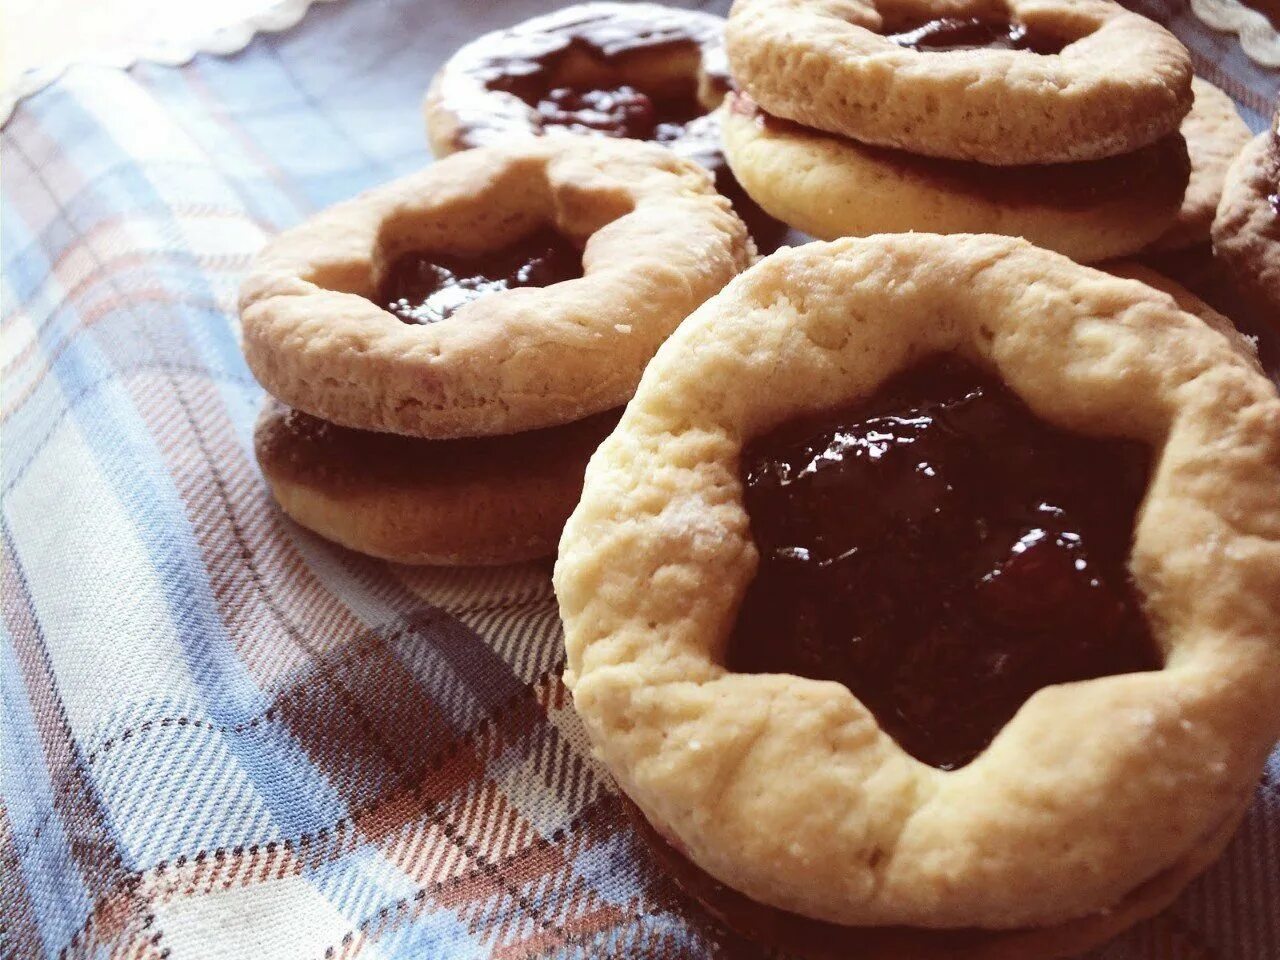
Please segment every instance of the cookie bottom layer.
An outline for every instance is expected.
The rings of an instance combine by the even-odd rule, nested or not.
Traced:
[[[579,498],[587,460],[618,420],[614,410],[562,426],[504,436],[437,441],[339,427],[268,399],[255,429],[255,454],[276,500],[290,518],[321,536],[362,553],[401,563],[435,565],[500,565],[554,554],[562,526]]]
[[[1280,119],[1277,126],[1253,139],[1235,160],[1227,175],[1227,181],[1212,229],[1212,239],[1215,252],[1225,263],[1239,289],[1250,303],[1275,326],[1280,319],[1280,210],[1270,199],[1280,191]]]
[[[1085,163],[1030,167],[993,168],[969,162],[934,159],[864,144],[765,115],[748,97],[731,94],[721,114],[726,157],[743,188],[768,214],[821,239],[901,232],[990,233],[1017,236],[1085,263],[1132,254],[1161,237],[1173,223],[1182,203],[1190,171],[1186,142],[1174,135],[1131,154]]]
[[[1162,911],[1190,881],[1217,859],[1235,831],[1246,807],[1241,807],[1169,869],[1150,879],[1104,912],[1048,927],[1000,930],[893,927],[850,927],[820,921],[764,905],[722,884],[690,861],[649,822],[640,809],[627,799],[625,807],[667,875],[735,936],[807,960],[1056,960],[1077,955],[1112,938],[1133,925]]]

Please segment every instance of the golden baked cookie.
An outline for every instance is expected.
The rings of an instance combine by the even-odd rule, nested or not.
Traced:
[[[1212,228],[1214,252],[1224,261],[1241,292],[1246,295],[1264,317],[1274,323],[1280,322],[1280,114],[1278,110],[1271,130],[1258,135],[1241,152],[1231,166]]]
[[[1218,835],[1208,839],[1177,864],[1131,892],[1106,912],[1046,927],[1007,930],[943,929],[898,926],[852,927],[820,921],[761,904],[723,884],[695,865],[657,832],[638,810],[629,805],[632,819],[670,878],[727,928],[748,941],[777,949],[803,960],[1036,960],[1072,957],[1110,939],[1134,924],[1153,916],[1174,900],[1183,888],[1217,858],[1238,825],[1239,817],[1227,817]]]
[[[765,906],[844,926],[1038,932],[1077,923],[1094,931],[1051,957],[1114,933],[1109,917],[1138,918],[1164,902],[1226,842],[1280,729],[1280,396],[1235,343],[1145,284],[1096,271],[1015,238],[905,234],[811,244],[766,258],[697,311],[655,356],[620,423],[589,464],[582,500],[564,529],[555,576],[575,706],[601,758],[654,827],[709,876]],[[839,679],[811,679],[784,665],[822,653],[829,628],[842,641]],[[963,532],[977,548],[934,550],[916,534],[946,522],[950,548]],[[1010,536],[1008,511],[1026,509],[1024,533]],[[1030,478],[1053,489],[1043,501],[1018,485]],[[981,577],[955,580],[970,562]]]
[[[688,314],[748,264],[754,252],[743,225],[702,168],[659,147],[632,141],[564,137],[526,140],[510,147],[468,150],[326,211],[273,240],[258,258],[240,293],[245,352],[251,369],[267,390],[287,405],[343,426],[441,439],[511,433],[565,423],[625,404],[654,350]],[[542,249],[536,278],[521,260],[535,241]]]
[[[429,440],[341,427],[288,408],[268,398],[255,430],[255,451],[260,467],[283,511],[307,529],[361,553],[402,563],[444,565],[482,565],[511,563],[553,554],[564,522],[579,498],[586,461],[617,421],[617,412],[606,412],[562,426],[507,436],[449,440]]]
[[[744,94],[732,93],[721,113],[726,155],[740,184],[765,211],[794,227],[821,239],[918,230],[942,233],[985,232],[1019,236],[1083,262],[1133,254],[1164,235],[1178,214],[1188,180],[1187,144],[1177,134],[1129,154],[1081,163],[996,168],[967,161],[939,159],[861,143],[767,115]]]
[[[591,2],[573,5],[482,36],[459,49],[435,75],[424,105],[432,151],[439,157],[472,147],[508,144],[515,138],[556,133],[586,133],[662,142],[680,155],[714,169],[719,161],[718,129],[711,114],[730,85],[722,42],[724,19],[711,14],[650,3]]]
[[[770,114],[867,143],[928,155],[1000,165],[1077,162],[1134,151],[1173,133],[1192,103],[1190,56],[1175,37],[1159,25],[1108,0],[750,0],[736,0],[725,39],[732,73],[742,88]]]
[[[1149,249],[1157,251],[1184,249],[1207,241],[1229,167],[1251,137],[1250,130],[1238,113],[1230,96],[1202,78],[1194,77],[1192,85],[1194,100],[1192,108],[1183,121],[1179,131],[1185,139],[1190,160],[1190,175],[1181,207],[1170,229],[1150,245]]]
[[[1180,309],[1198,317],[1207,325],[1227,338],[1242,356],[1252,363],[1259,372],[1264,372],[1259,359],[1258,343],[1254,338],[1242,333],[1231,319],[1184,285],[1144,263],[1127,260],[1119,260],[1104,264],[1099,267],[1119,277],[1137,280],[1156,290],[1169,295]]]

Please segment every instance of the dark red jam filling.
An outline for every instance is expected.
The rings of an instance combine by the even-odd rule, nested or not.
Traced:
[[[974,17],[945,17],[914,25],[898,25],[893,33],[884,34],[887,39],[901,46],[921,51],[935,52],[986,49],[1020,50],[1045,55],[1058,53],[1067,45],[1062,40],[1029,30],[1024,23]]]
[[[566,128],[577,132],[669,143],[682,137],[690,123],[707,112],[697,99],[696,81],[691,75],[681,89],[647,90],[622,82],[597,86],[559,84],[555,81],[561,62],[574,54],[583,55],[606,68],[604,73],[625,76],[627,58],[647,50],[691,50],[712,40],[680,11],[666,12],[646,7],[623,13],[615,8],[586,5],[581,14],[563,16],[539,30],[514,29],[496,37],[489,57],[472,68],[486,89],[510,92],[534,108],[543,129]]]
[[[497,142],[532,120],[536,131],[563,129],[584,134],[646,140],[669,146],[678,155],[701,165],[715,175],[718,190],[730,198],[763,252],[775,249],[787,228],[764,213],[740,188],[722,153],[718,121],[698,98],[698,80],[693,75],[651,90],[626,81],[637,58],[657,52],[674,56],[699,52],[702,80],[722,95],[733,87],[716,20],[650,4],[621,5],[585,3],[487,36],[465,64],[464,72],[484,90],[510,93],[532,108],[532,117],[511,117],[461,84],[448,89],[449,101],[460,122],[456,138],[460,149]],[[594,85],[566,83],[566,64],[582,56],[600,66]]]
[[[707,113],[694,96],[658,98],[626,84],[605,89],[561,87],[549,91],[538,100],[535,107],[543,130],[559,128],[579,133],[670,143],[685,135],[689,123]]]
[[[581,251],[555,230],[544,228],[504,248],[476,256],[416,251],[405,253],[393,262],[384,279],[377,299],[405,323],[428,324],[446,319],[462,306],[488,293],[519,287],[541,287],[582,276]]]
[[[1147,449],[1132,442],[1081,437],[1042,422],[998,379],[955,357],[934,357],[890,379],[873,397],[839,412],[789,423],[750,444],[742,458],[745,501],[761,560],[728,645],[726,664],[732,671],[787,673],[842,682],[873,712],[881,726],[910,754],[942,770],[962,767],[976,757],[1029,697],[1046,685],[1159,668],[1162,663],[1126,568],[1134,519],[1148,481]]]

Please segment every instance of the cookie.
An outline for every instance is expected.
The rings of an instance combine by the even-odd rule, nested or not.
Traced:
[[[733,75],[745,92],[772,115],[862,142],[924,155],[1002,165],[1080,162],[1131,152],[1173,134],[1191,105],[1191,64],[1185,48],[1163,27],[1108,0],[930,0],[737,0],[727,25],[726,44]]]
[[[713,169],[720,165],[718,131],[711,114],[730,85],[722,43],[724,19],[710,14],[649,3],[593,2],[573,5],[482,36],[458,50],[435,76],[423,106],[433,152],[440,157],[479,146],[504,145],[518,138],[555,133],[586,133],[661,142],[678,154]]]
[[[1101,268],[1114,275],[1124,278],[1137,280],[1156,290],[1169,295],[1180,309],[1196,316],[1212,329],[1224,336],[1260,373],[1265,373],[1259,357],[1259,345],[1256,339],[1241,332],[1233,320],[1183,284],[1173,280],[1167,275],[1141,262],[1120,260],[1104,264]]]
[[[899,234],[808,245],[767,257],[697,311],[656,355],[620,423],[589,464],[582,499],[564,530],[555,575],[568,655],[566,681],[597,753],[653,826],[706,874],[762,905],[843,926],[1022,931],[1099,924],[1166,877],[1177,878],[1133,915],[1159,907],[1217,848],[1252,792],[1280,727],[1280,398],[1237,345],[1161,293],[1008,237]]]
[[[1195,77],[1192,86],[1195,102],[1180,127],[1190,158],[1190,175],[1181,207],[1172,226],[1148,247],[1153,252],[1185,249],[1208,241],[1212,224],[1230,165],[1251,137],[1248,126],[1239,115],[1231,98],[1206,80]]]
[[[870,146],[765,114],[744,94],[730,94],[722,115],[725,150],[737,178],[757,203],[773,216],[819,239],[919,230],[943,233],[985,232],[1019,236],[1083,262],[1131,254],[1164,236],[1177,215],[1188,180],[1187,144],[1177,134],[1129,154],[1082,163],[1003,167],[914,155],[900,150]]]
[[[1170,903],[1187,884],[1217,858],[1239,824],[1239,814],[1226,819],[1220,829],[1172,867],[1131,892],[1105,913],[1048,927],[1000,931],[973,929],[929,929],[906,927],[852,927],[818,921],[761,904],[724,885],[691,862],[660,835],[633,804],[628,804],[632,819],[667,875],[728,930],[749,942],[762,944],[803,960],[1047,960],[1074,956],[1106,941],[1132,925],[1154,915]]]
[[[577,501],[587,460],[617,421],[617,412],[606,412],[562,426],[507,436],[450,440],[429,440],[341,427],[288,408],[268,398],[255,430],[255,454],[274,496],[286,514],[311,531],[361,553],[401,563],[441,565],[484,565],[514,563],[553,554],[564,522]]]
[[[1275,324],[1280,316],[1280,112],[1276,113],[1272,129],[1259,135],[1249,142],[1231,165],[1212,229],[1214,253],[1223,260],[1240,290],[1264,317]]]
[[[251,370],[268,391],[287,405],[342,426],[439,439],[506,434],[566,423],[625,404],[653,352],[684,318],[749,263],[755,253],[743,225],[702,168],[657,146],[631,141],[563,137],[466,151],[330,209],[274,239],[257,259],[240,293],[244,348]]]
[[[774,247],[786,228],[768,216],[741,190],[723,155],[717,107],[732,84],[722,42],[724,19],[713,14],[649,3],[592,2],[570,6],[482,36],[458,50],[436,74],[424,103],[428,135],[435,156],[535,136],[576,135],[631,138],[658,143],[713,172],[718,190],[732,201],[758,244]]]

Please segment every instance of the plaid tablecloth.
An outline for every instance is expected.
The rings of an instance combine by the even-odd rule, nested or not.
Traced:
[[[2,444],[3,629],[0,645],[0,953],[5,957],[247,958],[698,957],[759,955],[718,931],[670,885],[632,832],[608,775],[590,758],[561,681],[561,647],[548,563],[487,572],[416,570],[368,560],[325,543],[281,519],[252,461],[249,436],[261,393],[240,359],[233,301],[239,278],[267,235],[328,204],[428,161],[418,102],[431,73],[447,52],[477,33],[547,8],[546,1],[351,0],[315,8],[299,27],[224,59],[202,55],[185,68],[79,69],[21,105],[3,132]],[[1097,953],[1112,960],[1276,960],[1280,948],[1280,761],[1277,757],[1238,836],[1221,861],[1164,914]],[[1278,77],[1249,66],[1227,37],[1202,31],[1178,3],[1138,5],[1173,18],[1209,76],[1235,93],[1259,128]]]

